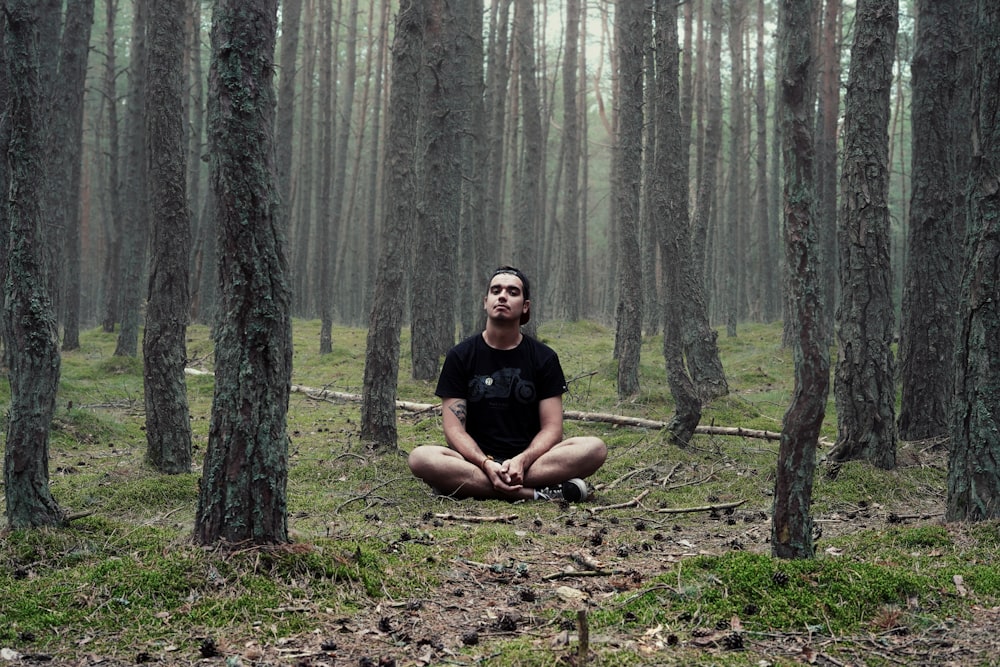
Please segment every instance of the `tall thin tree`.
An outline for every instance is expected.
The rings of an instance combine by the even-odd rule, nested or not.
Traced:
[[[649,21],[644,21],[644,8],[641,3],[627,0],[616,5],[615,20],[615,37],[619,66],[616,84],[617,132],[613,158],[615,178],[612,185],[617,212],[616,218],[620,231],[618,278],[619,283],[617,312],[616,345],[618,352],[617,390],[620,398],[632,396],[639,392],[639,366],[642,337],[642,287],[639,244],[643,117],[643,51],[647,41],[636,37],[651,29]],[[575,273],[576,267],[570,263],[566,268]],[[575,237],[568,242],[576,243]]]
[[[53,180],[53,188],[58,194],[54,201],[65,232],[65,242],[63,250],[65,272],[60,282],[63,286],[62,311],[64,350],[79,349],[81,290],[81,161],[83,136],[84,98],[90,38],[94,15],[94,0],[72,0],[67,3],[59,57],[59,84],[53,91],[54,120],[52,140],[57,143],[52,150],[59,157],[53,167],[57,167],[50,176]]]
[[[150,6],[149,29],[149,49],[146,78],[149,83],[145,102],[146,134],[148,145],[152,237],[150,270],[143,341],[144,392],[146,415],[147,458],[157,470],[170,474],[190,472],[192,460],[191,429],[185,377],[189,293],[190,215],[186,193],[187,167],[183,100],[186,86],[183,75],[184,42],[177,37],[184,34],[183,21],[186,0],[159,0]]]
[[[702,283],[692,261],[688,203],[688,161],[675,159],[683,150],[685,130],[680,108],[677,21],[677,4],[669,0],[658,0],[656,4],[655,24],[656,78],[656,113],[654,121],[656,138],[654,171],[649,175],[651,194],[650,203],[658,228],[664,298],[663,319],[663,349],[668,385],[675,403],[675,412],[668,426],[672,441],[681,447],[688,444],[701,418],[702,404],[696,387],[685,366],[682,339],[683,302],[690,297],[688,285]]]
[[[134,10],[125,124],[125,149],[124,198],[123,205],[125,237],[123,241],[120,314],[121,324],[114,354],[118,356],[136,356],[139,336],[143,278],[146,273],[149,228],[148,221],[148,162],[146,158],[145,124],[143,114],[146,91],[145,73],[147,53],[146,30],[150,0],[136,0]]]
[[[397,438],[395,401],[399,369],[400,331],[404,309],[405,281],[411,257],[410,239],[415,216],[412,204],[418,194],[414,168],[417,139],[417,111],[415,103],[419,96],[423,26],[423,0],[402,0],[396,16],[395,32],[391,51],[392,61],[385,158],[385,193],[382,221],[381,245],[373,305],[367,334],[361,421],[361,436],[381,447],[395,447]]]
[[[810,512],[817,445],[829,391],[829,354],[817,278],[818,249],[815,210],[813,109],[814,101],[813,0],[780,0],[778,30],[780,89],[779,107],[784,183],[784,239],[787,279],[793,311],[789,313],[795,368],[795,379],[791,403],[783,418],[777,465],[771,535],[772,553],[780,558],[809,558],[814,555],[813,524]]]

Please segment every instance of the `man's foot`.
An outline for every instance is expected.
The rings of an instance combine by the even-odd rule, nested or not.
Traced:
[[[589,494],[589,490],[585,481],[578,478],[573,478],[562,483],[561,485],[536,489],[536,499],[547,500],[564,500],[568,502],[577,502],[588,499]]]

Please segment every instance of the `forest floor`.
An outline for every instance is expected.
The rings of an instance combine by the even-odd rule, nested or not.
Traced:
[[[440,417],[431,410],[401,410],[399,450],[376,452],[357,438],[358,404],[313,392],[293,393],[289,413],[289,545],[269,547],[199,547],[191,543],[199,474],[162,477],[145,466],[140,365],[109,357],[114,338],[89,331],[80,353],[65,355],[60,406],[49,456],[53,493],[64,508],[81,516],[65,529],[0,534],[0,664],[300,666],[561,665],[813,665],[844,666],[1000,664],[1000,523],[944,524],[947,443],[900,443],[897,470],[881,471],[856,461],[833,468],[821,460],[837,430],[831,408],[824,425],[811,509],[816,535],[816,558],[788,562],[769,556],[776,442],[765,437],[699,435],[682,449],[657,428],[569,420],[567,434],[598,434],[609,443],[609,462],[591,479],[594,493],[587,503],[460,501],[434,495],[408,472],[404,455],[413,445],[440,442]],[[614,398],[613,334],[590,324],[542,330],[561,358],[571,383],[566,410],[664,420],[671,412],[655,339],[646,341],[643,396],[628,403]],[[775,432],[787,404],[791,355],[779,348],[780,327],[758,327],[721,343],[732,395],[707,406],[702,424]],[[317,339],[314,323],[297,323],[296,384],[356,394],[363,369],[363,330],[338,330],[338,348],[327,357],[301,351]],[[204,454],[213,385],[210,375],[188,378],[197,459]],[[399,398],[416,403],[433,403],[433,386],[408,379],[404,353]],[[195,329],[188,344],[193,365],[210,371],[207,331]]]

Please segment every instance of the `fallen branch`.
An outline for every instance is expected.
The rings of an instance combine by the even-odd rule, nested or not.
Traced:
[[[615,509],[620,509],[638,506],[642,499],[643,499],[650,493],[650,489],[646,489],[633,499],[621,503],[610,505],[604,505],[593,507],[588,507],[587,510],[593,514],[603,511]]]
[[[503,516],[484,516],[462,515],[447,513],[435,513],[433,517],[444,520],[458,521],[476,523],[508,523],[516,520],[520,517],[515,514]]]
[[[720,504],[714,504],[701,506],[682,508],[664,508],[656,510],[658,513],[667,514],[677,514],[724,510],[738,507],[744,504],[746,500],[736,501],[736,502]]]
[[[586,412],[567,410],[562,413],[565,419],[577,421],[609,423],[614,425],[661,430],[668,427],[668,422],[608,413]],[[778,441],[781,437],[779,432],[738,427],[698,426],[695,430],[695,434],[744,437]],[[351,402],[361,402],[364,398],[359,394],[333,391],[326,389],[314,388],[302,385],[291,385],[291,393],[302,393],[316,400]],[[431,404],[397,400],[395,404],[397,409],[413,412],[426,412],[441,413],[441,404]],[[211,375],[212,373],[186,367],[185,373],[189,375]]]

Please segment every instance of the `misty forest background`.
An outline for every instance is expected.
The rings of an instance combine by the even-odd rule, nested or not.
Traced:
[[[525,147],[521,77],[535,76],[543,168],[537,182],[539,211],[530,230],[536,265],[524,268],[537,286],[534,316],[614,321],[618,265],[627,261],[654,268],[657,246],[644,225],[639,257],[622,258],[612,194],[616,66],[612,2],[534,1],[532,45],[516,45],[514,1],[494,0],[480,13],[476,2],[462,3],[462,36],[473,41],[482,31],[483,79],[467,83],[468,92],[485,96],[468,140],[475,140],[477,185],[487,190],[476,209],[467,203],[454,229],[442,230],[434,245],[454,252],[415,258],[411,282],[423,293],[448,275],[456,285],[456,318],[464,332],[474,329],[484,277],[496,264],[516,260],[518,170]],[[293,0],[279,4],[277,141],[296,317],[317,318],[327,306],[335,322],[367,326],[378,253],[391,42],[397,3],[386,0]],[[690,192],[699,194],[706,179],[712,187],[691,205],[706,205],[704,265],[713,322],[774,321],[781,318],[780,153],[775,125],[776,3],[740,0],[712,3],[706,0],[680,4],[684,117],[690,134]],[[149,230],[147,196],[130,186],[137,138],[128,132],[140,119],[144,71],[135,64],[141,20],[133,2],[97,2],[89,48],[79,54],[86,66],[82,121],[79,238],[72,213],[47,225],[47,235],[66,269],[79,262],[79,279],[60,271],[63,325],[117,327],[129,307],[128,290],[144,291]],[[183,35],[185,54],[188,197],[192,214],[191,315],[195,322],[211,323],[217,290],[206,131],[206,85],[211,2],[188,2]],[[910,67],[915,31],[913,2],[903,1],[900,13],[890,134],[890,197],[894,303],[901,301],[910,197],[911,109]],[[836,175],[836,146],[854,17],[853,3],[830,1],[817,19],[823,35],[817,127],[824,181]],[[828,290],[836,286],[835,208],[822,215],[828,245],[821,269]],[[656,308],[647,309],[645,328],[654,333],[661,326]],[[644,283],[649,303],[656,303],[657,282],[650,275]],[[484,231],[488,243],[474,251],[470,237]],[[138,260],[140,271],[126,281],[126,268]],[[633,38],[652,50],[651,33]],[[523,52],[534,58],[530,68],[519,67]],[[434,208],[434,202],[413,201],[414,209]]]

